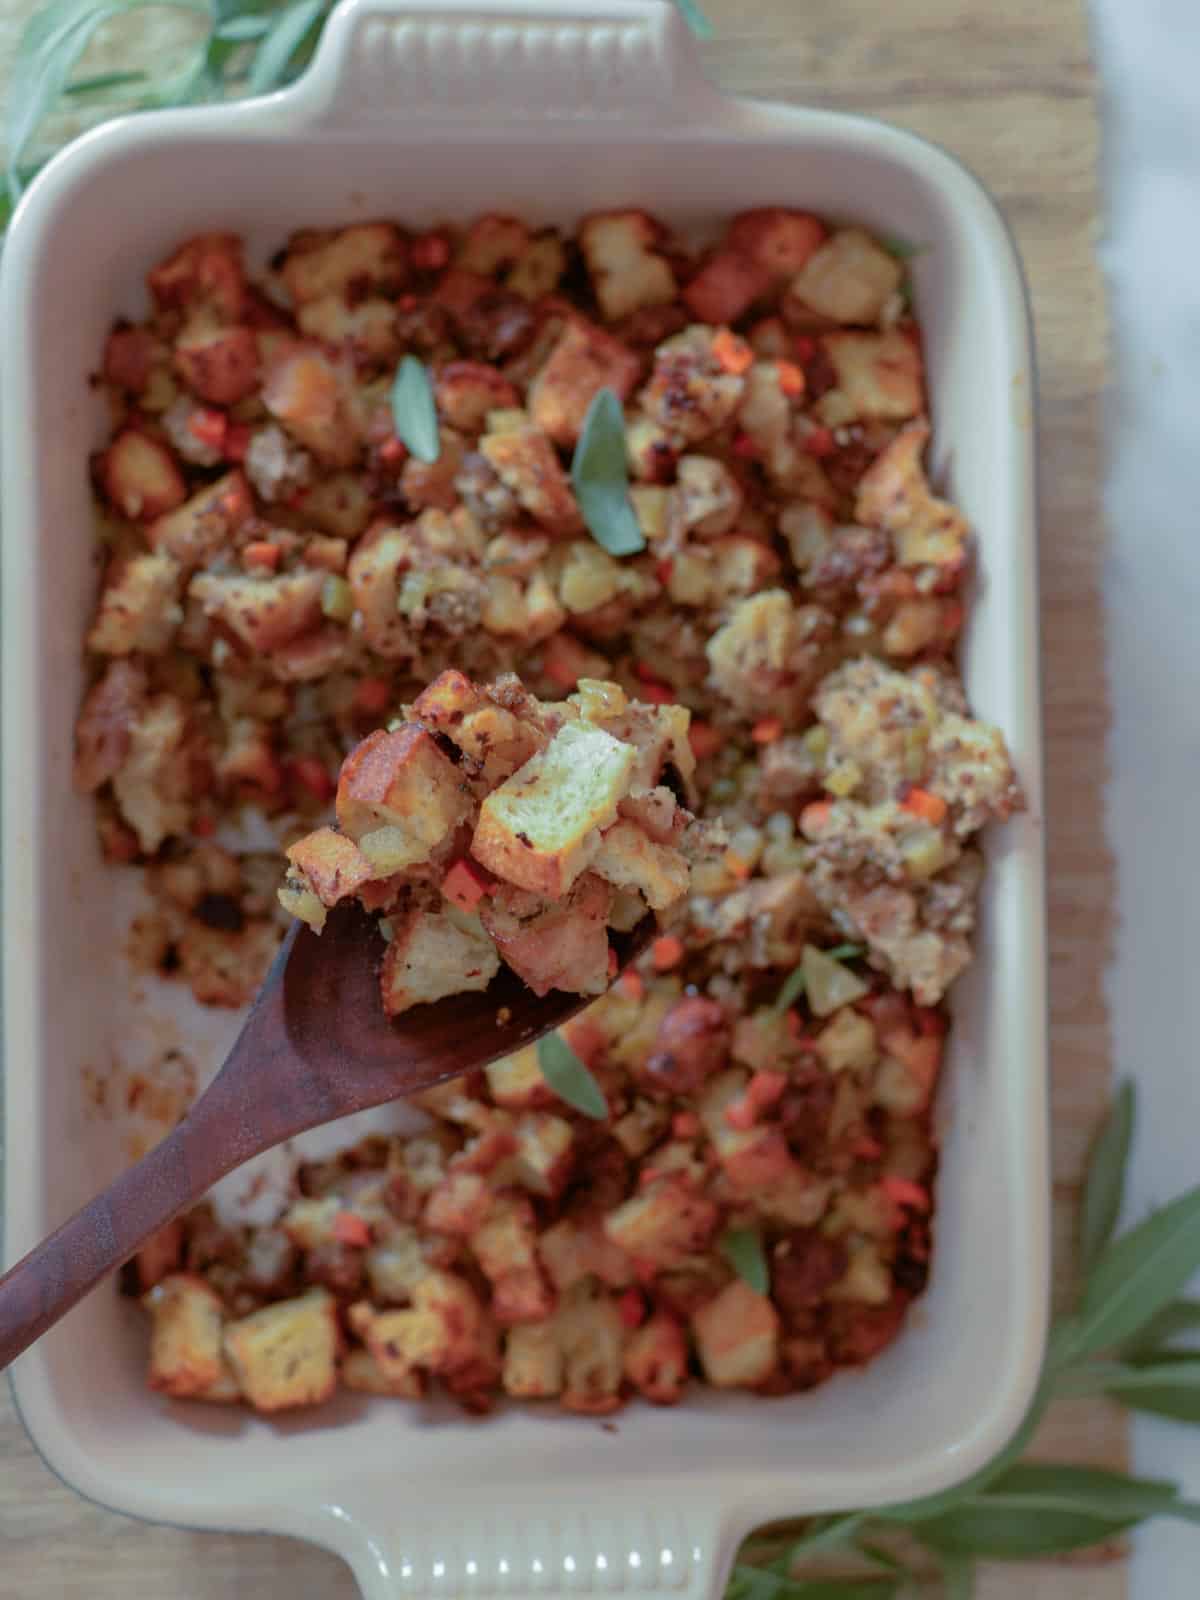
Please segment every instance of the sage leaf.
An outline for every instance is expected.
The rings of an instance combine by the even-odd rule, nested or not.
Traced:
[[[696,0],[675,0],[683,18],[696,36],[702,39],[710,39],[713,35],[713,29],[711,24],[700,8]]]
[[[1200,1356],[1192,1359],[1166,1360],[1140,1366],[1121,1365],[1104,1369],[1103,1391],[1115,1397],[1131,1409],[1190,1423],[1200,1423]]]
[[[975,1593],[976,1563],[970,1557],[946,1552],[941,1555],[942,1600],[973,1600]]]
[[[215,30],[215,38],[221,41],[231,43],[243,43],[252,42],[262,38],[271,31],[272,23],[270,16],[248,14],[232,17],[219,23]]]
[[[1173,1300],[1200,1266],[1200,1187],[1171,1202],[1105,1248],[1088,1280],[1076,1320],[1077,1324],[1069,1350],[1071,1360],[1117,1346],[1139,1333]]]
[[[929,249],[928,245],[915,243],[900,236],[878,235],[878,241],[884,250],[895,259],[904,262],[918,257]]]
[[[115,88],[125,87],[147,81],[147,75],[144,71],[130,71],[108,72],[74,80],[66,85],[63,90],[64,97],[80,97],[102,92]]]
[[[610,1110],[602,1091],[588,1068],[559,1033],[551,1033],[539,1040],[537,1046],[538,1063],[544,1080],[554,1093],[566,1103],[592,1119],[605,1120]]]
[[[767,1296],[770,1288],[770,1275],[760,1233],[756,1228],[738,1228],[727,1230],[722,1236],[719,1242],[720,1253],[742,1280],[757,1294]]]
[[[797,966],[784,982],[774,1004],[774,1010],[781,1014],[790,1009],[803,994],[806,986],[806,977],[802,966]]]
[[[295,0],[275,20],[256,53],[249,77],[248,92],[252,95],[261,95],[278,87],[284,82],[294,57],[325,13],[329,0]]]
[[[1170,1343],[1179,1336],[1200,1331],[1200,1300],[1181,1298],[1170,1303],[1142,1329],[1137,1337],[1123,1345],[1121,1353],[1125,1359],[1133,1361],[1158,1355],[1175,1353],[1176,1348]]]
[[[899,1577],[839,1577],[809,1579],[786,1577],[739,1565],[734,1570],[735,1579],[743,1581],[744,1587],[740,1592],[749,1600],[893,1600],[900,1592],[906,1579]]]
[[[920,1524],[917,1536],[934,1550],[975,1557],[1015,1560],[1062,1553],[1099,1543],[1150,1517],[1186,1510],[1175,1485],[1161,1480],[1140,1479],[1098,1469],[1035,1463],[1013,1467],[980,1493],[970,1495],[940,1517]]]
[[[572,461],[571,478],[580,511],[591,536],[613,556],[633,555],[645,549],[645,541],[630,499],[623,413],[620,400],[612,389],[602,388],[590,403]]]
[[[391,392],[391,407],[396,435],[415,458],[427,464],[436,462],[441,453],[436,409],[431,382],[425,365],[415,356],[405,355],[399,364]]]
[[[1088,1157],[1080,1225],[1080,1245],[1083,1269],[1089,1272],[1113,1235],[1123,1202],[1129,1153],[1134,1124],[1135,1106],[1135,1087],[1128,1080],[1118,1090],[1109,1113],[1093,1140]]]

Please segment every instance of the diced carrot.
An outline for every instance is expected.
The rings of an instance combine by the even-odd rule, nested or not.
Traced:
[[[801,440],[802,449],[809,455],[818,458],[828,457],[836,450],[836,444],[832,431],[827,427],[819,426],[806,433]]]
[[[217,451],[223,452],[228,424],[225,412],[211,408],[198,408],[188,419],[187,426],[188,432],[199,441]]]
[[[895,1175],[886,1175],[880,1181],[880,1187],[887,1197],[898,1205],[912,1209],[922,1213],[928,1213],[931,1208],[929,1192],[925,1187],[911,1180]]]
[[[353,703],[354,710],[364,715],[378,715],[385,711],[392,698],[392,687],[385,679],[373,676],[364,678],[356,686]]]
[[[441,892],[446,899],[464,911],[473,911],[480,902],[492,892],[494,881],[489,873],[466,857],[462,857],[449,868],[441,884]]]
[[[697,1137],[703,1129],[696,1112],[685,1110],[675,1114],[672,1120],[672,1133],[675,1138],[685,1140]]]
[[[659,681],[657,673],[648,663],[639,660],[634,662],[633,669],[635,675],[641,682],[655,682]]]
[[[334,1219],[332,1229],[335,1239],[346,1245],[363,1248],[371,1244],[371,1232],[369,1224],[361,1217],[351,1211],[340,1211]]]
[[[675,697],[674,692],[669,686],[661,682],[646,682],[640,692],[642,699],[651,704],[664,705],[673,703]]]
[[[945,818],[948,810],[947,803],[941,796],[919,787],[915,786],[910,789],[902,802],[903,808],[923,820],[935,826],[940,825]]]
[[[688,736],[692,751],[698,762],[704,760],[716,753],[724,743],[724,736],[709,723],[693,720],[690,725]]]
[[[712,344],[712,356],[726,372],[737,375],[744,374],[754,362],[754,354],[752,348],[742,339],[727,328],[720,328],[714,337]]]
[[[309,756],[298,756],[290,759],[287,764],[289,773],[293,780],[305,788],[319,801],[325,802],[332,798],[336,788],[335,780],[325,767],[317,758]]]
[[[801,828],[807,834],[820,831],[828,824],[832,811],[832,804],[827,801],[817,801],[805,806],[800,815]]]
[[[775,717],[763,718],[755,724],[752,730],[752,738],[755,743],[762,744],[772,743],[781,737],[783,730],[783,724],[781,719]]]
[[[622,976],[617,986],[621,992],[631,999],[640,1001],[645,995],[645,983],[639,972],[629,968]]]
[[[277,569],[282,553],[281,545],[270,541],[254,541],[244,547],[241,554],[243,563],[247,568],[273,571]]]
[[[744,881],[750,877],[752,870],[750,863],[746,862],[732,850],[727,850],[722,858],[724,867],[733,877]]]
[[[623,1326],[631,1331],[637,1329],[644,1321],[646,1312],[645,1303],[641,1292],[632,1286],[620,1296],[618,1303],[618,1311]]]
[[[659,972],[666,972],[677,966],[683,959],[684,947],[681,939],[673,935],[665,935],[656,939],[652,946],[652,960],[655,970]]]
[[[223,445],[223,453],[227,460],[240,462],[245,459],[251,439],[253,430],[247,424],[231,424],[226,428]]]
[[[794,363],[781,360],[776,362],[776,369],[779,386],[784,395],[795,398],[805,394],[806,382],[802,369]]]
[[[655,569],[656,576],[659,582],[665,584],[669,583],[673,571],[674,563],[669,557],[658,562]]]

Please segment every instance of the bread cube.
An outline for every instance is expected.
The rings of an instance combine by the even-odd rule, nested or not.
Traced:
[[[275,576],[197,574],[187,593],[200,602],[206,615],[218,620],[253,654],[269,654],[317,628],[322,621],[322,594],[326,577],[323,572],[300,569]]]
[[[293,1201],[281,1218],[280,1225],[287,1237],[302,1250],[312,1251],[337,1240],[336,1224],[346,1205],[337,1192],[317,1197],[302,1196]]]
[[[433,1231],[465,1238],[476,1232],[485,1222],[493,1203],[493,1193],[484,1177],[476,1172],[451,1171],[428,1195],[422,1218],[424,1226]]]
[[[657,348],[652,376],[640,395],[641,404],[649,419],[666,430],[677,452],[681,445],[706,439],[734,419],[746,390],[746,376],[725,370],[713,355],[714,329],[695,324]]]
[[[882,334],[841,330],[824,336],[820,342],[836,373],[837,387],[822,397],[817,406],[819,416],[832,426],[853,421],[879,421],[902,422],[919,415],[924,409],[923,365],[918,347],[905,332],[892,330]]]
[[[587,872],[572,887],[564,900],[543,904],[525,891],[502,888],[481,906],[481,920],[507,963],[536,994],[543,995],[554,987],[580,994],[602,994],[609,984],[610,969],[607,923],[612,901],[612,887]]]
[[[520,406],[519,392],[502,374],[497,367],[476,361],[461,360],[452,362],[439,369],[436,380],[435,393],[438,411],[451,426],[465,433],[476,434],[482,430],[491,411]]]
[[[387,659],[406,659],[414,654],[413,632],[407,620],[398,611],[398,594],[402,577],[418,556],[418,546],[413,534],[406,529],[379,525],[367,533],[356,547],[348,562],[347,575],[356,608],[362,619],[363,639],[375,653]]]
[[[603,833],[600,848],[590,866],[596,874],[616,886],[635,890],[641,893],[650,907],[658,911],[676,903],[688,892],[689,870],[686,861],[679,851],[656,843],[649,838],[642,829],[631,822],[620,820]]]
[[[953,505],[932,495],[922,461],[930,433],[929,423],[923,417],[905,425],[859,480],[855,512],[858,521],[892,533],[898,564],[907,567],[930,565],[953,570],[963,563],[969,532],[967,521]]]
[[[531,1202],[526,1197],[510,1194],[501,1194],[496,1196],[486,1219],[470,1238],[471,1248],[484,1274],[494,1283],[511,1272],[536,1268],[536,1220]]]
[[[210,927],[194,917],[188,921],[176,944],[181,977],[189,984],[196,999],[206,1005],[237,1007],[247,1004],[263,982],[277,949],[279,930],[275,923],[261,918],[251,918],[236,932]]]
[[[557,1098],[544,1080],[539,1063],[536,1045],[531,1045],[512,1055],[490,1063],[484,1069],[490,1096],[497,1105],[513,1110],[543,1109],[554,1104]]]
[[[503,1390],[512,1398],[529,1399],[549,1398],[560,1394],[563,1381],[564,1361],[557,1328],[553,1320],[539,1323],[518,1324],[511,1327],[506,1335],[502,1379]]]
[[[826,237],[825,225],[816,217],[808,213],[775,207],[767,207],[741,213],[732,220],[727,237],[727,243],[778,279],[792,276],[803,269]]]
[[[513,1128],[517,1149],[507,1168],[514,1182],[533,1193],[546,1198],[555,1198],[565,1186],[573,1164],[575,1139],[571,1124],[561,1117],[547,1111],[528,1111],[518,1117]]]
[[[370,519],[372,500],[366,480],[362,475],[353,472],[327,473],[306,487],[303,507],[305,520],[339,541],[354,541],[364,532]],[[313,560],[313,550],[316,540],[311,538],[305,550],[305,559],[311,564],[321,564]],[[329,570],[346,571],[345,558],[330,566]]]
[[[348,348],[356,359],[380,364],[393,362],[401,353],[402,344],[397,324],[397,315],[395,303],[379,296],[371,296],[351,304],[341,293],[332,293],[299,306],[295,320],[302,333],[327,345]]]
[[[589,1415],[604,1415],[620,1407],[625,1329],[615,1302],[603,1288],[582,1283],[565,1296],[557,1314],[557,1325],[565,1366],[561,1403],[566,1410]]]
[[[346,835],[360,843],[382,829],[397,830],[409,847],[407,861],[395,861],[388,870],[427,859],[431,852],[468,814],[470,805],[457,769],[425,729],[410,723],[392,732],[377,730],[357,746],[341,767],[336,800],[337,822]]]
[[[778,1359],[780,1319],[770,1299],[756,1293],[740,1279],[735,1279],[712,1300],[693,1315],[692,1328],[700,1358],[708,1381],[717,1388],[753,1387],[766,1381],[775,1371]]]
[[[582,532],[583,524],[570,482],[547,436],[538,427],[523,425],[501,432],[488,432],[482,438],[478,447],[505,487],[512,491],[523,508],[549,533],[562,537]]]
[[[771,270],[737,249],[725,246],[710,257],[682,291],[682,298],[692,315],[701,322],[716,325],[727,325],[736,322],[748,312],[752,305],[770,290],[773,281]]]
[[[685,1179],[668,1176],[650,1184],[607,1215],[603,1224],[605,1235],[634,1259],[649,1262],[660,1268],[677,1265],[706,1248],[718,1221],[718,1207]]]
[[[182,569],[177,561],[165,554],[138,554],[110,568],[87,639],[87,648],[101,655],[127,655],[135,651],[147,654],[160,654],[167,649],[183,616],[178,600]]]
[[[356,298],[363,299],[371,290],[386,298],[395,296],[405,283],[407,275],[406,249],[398,230],[388,222],[355,224],[334,232],[307,230],[293,236],[279,274],[298,308],[333,294],[349,301],[352,289]]]
[[[172,695],[158,695],[147,703],[130,726],[128,753],[113,779],[113,790],[121,814],[135,832],[141,849],[151,855],[169,835],[186,832],[190,817],[190,765],[185,743],[188,731],[187,713],[182,703]]]
[[[417,1369],[395,1367],[386,1370],[366,1348],[355,1348],[348,1353],[341,1364],[340,1375],[343,1385],[351,1390],[373,1394],[413,1399],[422,1399],[425,1389],[423,1376]]]
[[[403,1382],[415,1367],[440,1375],[464,1366],[474,1358],[484,1337],[484,1311],[475,1293],[463,1278],[448,1272],[430,1269],[413,1289],[411,1309],[371,1314],[362,1331],[371,1355],[390,1381]]]
[[[676,298],[677,286],[669,262],[655,250],[663,235],[663,228],[643,210],[592,214],[580,224],[578,238],[597,300],[607,320],[616,321],[644,307],[668,304]]]
[[[285,910],[307,922],[319,933],[325,924],[325,910],[354,895],[375,874],[372,865],[350,838],[325,826],[299,840],[285,852],[292,867],[277,895]]]
[[[427,1275],[431,1265],[416,1228],[409,1224],[396,1224],[388,1229],[386,1241],[370,1246],[364,1254],[364,1268],[373,1298],[384,1304],[404,1304],[410,1301],[417,1285]]]
[[[245,1397],[256,1410],[270,1414],[283,1409],[322,1404],[336,1391],[339,1336],[335,1301],[327,1291],[318,1287],[299,1297],[270,1305],[226,1326],[223,1347]]]
[[[641,357],[605,331],[579,318],[568,322],[550,356],[529,387],[528,403],[533,422],[558,446],[570,449],[578,442],[591,401],[602,388],[609,388],[624,402],[632,390],[641,370]]]
[[[655,1404],[669,1405],[678,1403],[688,1382],[689,1370],[688,1342],[685,1331],[676,1318],[666,1312],[658,1312],[631,1334],[625,1348],[623,1361],[624,1375],[643,1397]]]
[[[160,310],[203,310],[225,323],[237,322],[246,311],[248,292],[242,257],[242,242],[238,236],[225,233],[211,233],[196,236],[184,242],[164,261],[147,274],[147,283],[154,302]]]
[[[152,1317],[148,1386],[178,1398],[192,1397],[218,1383],[223,1373],[222,1352],[223,1305],[219,1296],[200,1276],[173,1272],[152,1288],[142,1301]]]
[[[472,223],[455,259],[455,266],[461,270],[487,277],[512,266],[523,256],[529,244],[530,234],[527,225],[515,218],[497,214],[486,214]]]
[[[504,279],[504,285],[510,291],[535,302],[553,293],[558,286],[567,266],[567,255],[565,246],[558,234],[551,230],[536,236],[530,240]]]
[[[615,823],[618,802],[627,793],[636,757],[634,750],[597,728],[566,723],[548,745],[484,800],[472,844],[472,854],[495,875],[528,890],[560,899],[593,859],[600,845],[599,830]]]
[[[633,1283],[635,1275],[633,1263],[627,1253],[607,1237],[599,1221],[582,1221],[562,1218],[542,1233],[538,1240],[539,1257],[552,1285],[562,1292],[592,1276],[612,1288],[624,1288]]]
[[[185,481],[169,449],[158,439],[136,427],[125,427],[116,437],[100,459],[99,476],[106,496],[111,505],[126,518],[148,521],[161,516],[180,504],[186,497]]]
[[[903,265],[886,251],[864,230],[853,228],[837,231],[807,259],[790,286],[790,293],[811,311],[840,323],[865,325],[877,322],[887,302],[899,290],[903,277]]]
[[[253,514],[254,506],[247,481],[240,470],[234,470],[201,490],[172,512],[157,518],[147,530],[147,539],[154,550],[170,556],[189,569],[203,565],[230,546],[234,535]]]
[[[174,367],[188,389],[211,405],[231,406],[253,394],[257,387],[259,374],[259,350],[255,333],[248,327],[213,326],[203,321],[187,325],[176,341],[173,358]]]
[[[393,1017],[418,1004],[435,1002],[450,995],[486,989],[499,970],[500,958],[494,945],[481,928],[478,932],[453,920],[449,914],[417,910],[395,924],[380,976],[384,1012]]]
[[[316,345],[297,343],[278,352],[267,363],[262,382],[262,399],[267,411],[326,467],[343,468],[352,465],[360,452],[359,418],[356,414],[351,371]]]

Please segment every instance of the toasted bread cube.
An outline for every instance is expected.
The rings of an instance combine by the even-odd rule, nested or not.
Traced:
[[[175,344],[174,367],[188,388],[203,400],[218,406],[233,406],[254,392],[258,384],[259,352],[255,333],[248,327],[216,327],[203,322],[186,327]]]
[[[632,390],[641,370],[641,357],[606,332],[580,318],[568,322],[550,356],[530,386],[528,398],[531,419],[557,445],[570,448],[578,442],[591,401],[602,388],[609,388],[624,402]]]
[[[920,418],[906,425],[868,468],[857,488],[856,518],[865,525],[882,528],[893,535],[897,561],[903,566],[932,565],[952,569],[962,564],[969,532],[967,521],[953,505],[932,495],[922,461],[930,432],[928,421]]]
[[[476,434],[482,430],[491,411],[519,406],[520,400],[518,391],[495,366],[472,360],[450,362],[437,373],[435,393],[438,410],[451,426],[465,433]]]
[[[625,1329],[617,1307],[609,1294],[601,1288],[583,1283],[566,1294],[557,1316],[558,1333],[565,1364],[564,1385],[560,1401],[565,1409],[585,1414],[602,1415],[619,1408]]]
[[[770,207],[744,212],[735,217],[728,231],[728,244],[777,278],[790,277],[802,270],[826,237],[825,225],[812,214],[780,208]]]
[[[475,1359],[485,1335],[483,1308],[469,1284],[457,1275],[432,1268],[414,1288],[412,1309],[386,1312],[371,1317],[365,1329],[366,1346],[389,1379],[400,1381],[415,1367],[443,1375]]]
[[[739,250],[725,247],[711,257],[683,290],[682,297],[692,315],[701,322],[717,325],[727,325],[738,321],[772,286],[772,272]]]
[[[483,1272],[493,1283],[511,1272],[537,1267],[536,1242],[536,1220],[531,1202],[525,1197],[512,1194],[496,1195],[488,1216],[470,1238],[471,1248]]]
[[[677,286],[669,262],[654,250],[664,230],[643,210],[594,214],[586,218],[579,227],[579,242],[597,299],[606,318],[613,322],[643,307],[668,304],[676,298]]]
[[[414,911],[396,929],[385,956],[381,976],[381,988],[384,1010],[390,1016],[396,1016],[415,1005],[435,1002],[450,995],[486,989],[499,970],[500,958],[494,945],[481,928],[479,932],[461,926],[446,913]]]
[[[569,1289],[591,1275],[612,1288],[625,1288],[633,1282],[635,1275],[633,1263],[627,1253],[609,1239],[598,1221],[582,1223],[563,1218],[541,1233],[538,1242],[539,1257],[552,1283],[560,1292]]]
[[[374,870],[370,862],[349,838],[329,827],[323,827],[304,837],[288,848],[286,855],[292,867],[278,896],[285,909],[309,923],[319,931],[324,926],[325,910],[352,896],[374,876]],[[316,896],[318,916],[304,914],[309,908],[305,893]]]
[[[297,314],[297,324],[303,334],[332,346],[347,346],[357,358],[380,363],[394,361],[402,350],[395,303],[376,295],[350,305],[342,294],[329,294],[300,306]]]
[[[514,265],[526,251],[530,240],[529,228],[516,218],[495,214],[487,214],[477,219],[471,226],[454,262],[458,269],[488,277]]]
[[[657,1267],[672,1267],[706,1248],[718,1219],[718,1210],[714,1203],[694,1190],[686,1180],[668,1175],[633,1196],[605,1217],[603,1226],[606,1236],[632,1257],[654,1263]]]
[[[506,288],[528,300],[537,301],[551,294],[558,286],[567,266],[567,255],[565,246],[558,234],[551,230],[537,236],[530,241],[508,273],[504,281]]]
[[[537,893],[560,899],[588,865],[600,846],[599,830],[615,822],[618,803],[628,791],[637,752],[601,730],[568,722],[545,747],[483,801],[471,853],[500,878]]]
[[[300,307],[333,294],[348,299],[352,288],[361,300],[364,291],[374,291],[386,297],[395,295],[402,288],[407,276],[406,251],[398,230],[390,222],[356,224],[334,232],[305,231],[293,236],[280,274],[294,302]]]
[[[169,554],[138,554],[111,569],[100,598],[97,613],[87,636],[87,648],[101,655],[127,655],[135,651],[147,654],[161,654],[169,645],[183,616],[178,601],[181,567]]]
[[[417,1284],[425,1277],[431,1266],[415,1225],[396,1223],[390,1218],[386,1241],[371,1246],[365,1251],[363,1262],[372,1297],[383,1304],[404,1304],[410,1301]]]
[[[356,547],[347,565],[347,579],[350,584],[355,605],[362,618],[363,638],[374,652],[388,660],[411,657],[416,649],[407,619],[398,612],[398,594],[403,573],[409,568],[418,552],[417,542],[409,530],[380,525],[368,532]]]
[[[337,1237],[334,1225],[346,1206],[337,1192],[319,1197],[301,1197],[293,1201],[281,1219],[280,1226],[291,1241],[301,1249],[309,1251],[334,1242]]]
[[[183,704],[172,695],[158,695],[148,702],[130,726],[128,754],[112,780],[114,794],[123,818],[132,826],[142,851],[152,855],[169,835],[186,832],[190,816],[190,767],[186,749],[187,715]]]
[[[542,1109],[554,1104],[556,1098],[542,1076],[536,1046],[531,1045],[512,1055],[490,1063],[484,1069],[490,1096],[497,1105],[512,1110]]]
[[[852,421],[906,421],[921,412],[924,406],[923,368],[919,349],[908,335],[896,329],[880,334],[839,330],[824,336],[821,343],[837,374],[837,387],[818,401],[818,413],[832,425]]]
[[[790,293],[810,310],[840,323],[865,325],[876,322],[888,301],[899,289],[903,276],[903,265],[886,251],[864,230],[854,228],[837,231],[811,255],[791,284]]]
[[[882,1305],[891,1299],[892,1291],[892,1275],[881,1257],[877,1243],[867,1239],[851,1238],[848,1244],[849,1262],[844,1276],[828,1290],[830,1300],[862,1303],[870,1305]]]
[[[342,1383],[349,1389],[361,1392],[412,1399],[423,1398],[425,1386],[422,1374],[414,1368],[384,1368],[367,1349],[358,1348],[348,1352],[341,1365],[340,1374]]]
[[[521,505],[548,532],[558,535],[581,533],[583,525],[570,483],[547,436],[537,427],[526,425],[502,432],[488,432],[481,438],[479,449],[504,485],[515,494]]]
[[[676,1318],[665,1312],[658,1312],[631,1334],[624,1353],[624,1374],[642,1396],[655,1404],[668,1405],[678,1403],[688,1380],[688,1345],[685,1331]]]
[[[228,323],[237,321],[244,312],[247,296],[241,239],[234,234],[212,233],[196,236],[186,241],[168,258],[147,275],[148,288],[159,309],[206,309]]]
[[[525,1399],[549,1398],[558,1395],[562,1388],[564,1364],[557,1328],[553,1321],[532,1324],[518,1324],[511,1327],[506,1336],[502,1384],[505,1391],[511,1397]]]
[[[574,1158],[574,1133],[570,1124],[561,1117],[545,1111],[529,1111],[518,1117],[514,1127],[517,1149],[510,1165],[514,1180],[523,1187],[540,1196],[554,1199],[565,1187]]]
[[[166,1277],[148,1292],[143,1301],[152,1318],[148,1386],[176,1397],[190,1397],[217,1383],[222,1375],[222,1303],[220,1297],[201,1277],[179,1272]]]
[[[377,730],[356,747],[343,764],[337,789],[336,812],[340,829],[356,842],[385,827],[401,830],[411,842],[410,862],[422,861],[467,815],[471,806],[456,768],[425,729],[410,723],[392,732]]]
[[[364,532],[370,519],[372,501],[366,481],[361,475],[352,472],[328,473],[305,487],[304,519],[337,540],[354,541]],[[316,540],[310,540],[306,550],[306,559],[312,564],[312,547]],[[335,568],[339,571],[345,571],[344,559]]]
[[[248,1003],[264,980],[278,945],[278,928],[273,922],[259,918],[251,918],[235,933],[209,927],[197,919],[190,919],[176,944],[181,976],[189,984],[196,999],[206,1005],[238,1007]]]
[[[744,497],[736,479],[722,462],[703,455],[686,455],[679,460],[676,486],[670,494],[667,513],[669,527],[680,537],[690,533],[703,539],[729,533],[737,523],[743,509]]]
[[[483,1225],[492,1206],[493,1194],[485,1178],[480,1173],[451,1171],[428,1195],[423,1214],[424,1226],[433,1231],[467,1238]]]
[[[149,328],[117,324],[109,334],[105,347],[102,370],[106,382],[131,393],[141,395],[148,389],[156,372],[161,372],[169,360],[169,349]]]
[[[321,1404],[336,1391],[339,1342],[336,1303],[326,1290],[317,1288],[301,1296],[273,1304],[227,1325],[224,1335],[224,1349],[244,1396],[256,1410],[269,1413],[284,1409]]]
[[[152,520],[173,509],[185,499],[186,491],[184,480],[169,449],[157,439],[135,427],[127,427],[118,434],[101,459],[100,476],[106,496],[115,509],[129,519]]]
[[[592,863],[592,871],[617,887],[634,889],[642,894],[651,908],[658,910],[674,904],[686,894],[689,886],[689,868],[681,852],[653,842],[641,828],[631,822],[621,820],[604,832],[599,850]]]
[[[778,1314],[769,1299],[756,1293],[740,1279],[736,1279],[693,1315],[692,1326],[699,1354],[708,1382],[719,1388],[752,1387],[763,1382],[772,1375],[777,1365],[780,1323]]]
[[[206,615],[217,618],[254,654],[268,654],[318,627],[322,618],[321,598],[325,580],[325,573],[301,570],[274,576],[198,574],[191,582],[188,595],[201,602]]]
[[[327,467],[342,468],[352,465],[359,453],[360,443],[350,370],[313,344],[297,344],[277,352],[267,364],[262,385],[263,404],[285,429]]]
[[[177,509],[156,519],[147,531],[148,541],[155,550],[169,555],[188,568],[204,565],[216,554],[229,546],[233,536],[252,515],[254,507],[248,484],[240,470],[234,470],[198,492]]]

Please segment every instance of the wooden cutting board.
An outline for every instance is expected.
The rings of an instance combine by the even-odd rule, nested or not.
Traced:
[[[1047,720],[1055,1182],[1060,1240],[1068,1240],[1082,1153],[1105,1099],[1110,1070],[1108,1022],[1103,987],[1114,884],[1102,819],[1107,723],[1099,582],[1104,543],[1099,503],[1102,476],[1101,395],[1108,375],[1104,310],[1094,250],[1098,224],[1096,91],[1082,0],[1010,0],[1002,7],[964,0],[704,0],[719,37],[704,49],[711,71],[725,86],[752,94],[858,110],[895,121],[947,146],[990,185],[1015,231],[1030,279],[1039,344],[1039,424],[1042,476],[1041,567]],[[0,1394],[0,1596],[29,1600],[226,1600],[230,1595],[295,1600],[350,1600],[356,1591],[347,1570],[326,1554],[282,1538],[202,1535],[133,1523],[85,1503],[53,1478],[32,1451],[3,1388]],[[1106,1559],[992,1569],[981,1586],[980,1600],[1123,1600],[1124,1566],[1111,1552]],[[1113,1466],[1123,1464],[1126,1434],[1117,1412],[1102,1402],[1081,1402],[1056,1410],[1036,1444],[1046,1458]],[[36,0],[6,0],[0,20],[0,74],[20,22]],[[127,62],[114,42],[108,66]]]

